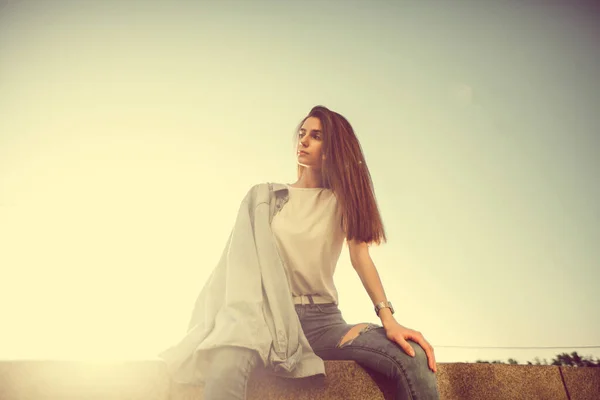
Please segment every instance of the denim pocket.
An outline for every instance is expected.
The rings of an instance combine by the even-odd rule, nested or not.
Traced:
[[[322,313],[327,314],[335,314],[340,313],[340,311],[338,307],[335,303],[328,303],[324,304],[315,304],[316,308]]]

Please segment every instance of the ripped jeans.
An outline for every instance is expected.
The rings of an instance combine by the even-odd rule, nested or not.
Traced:
[[[340,343],[354,325],[346,323],[337,305],[329,302],[329,304],[317,304],[295,305],[302,328],[314,352],[324,360],[354,360],[361,366],[381,374],[395,383],[394,400],[438,400],[439,396],[435,374],[428,367],[427,358],[424,351],[417,343],[409,341],[415,352],[414,358],[407,355],[398,345],[387,338],[383,327],[373,324],[367,324],[359,333]],[[215,400],[228,399],[245,400],[247,383],[251,371],[259,362],[258,355],[252,350],[231,347],[220,349],[211,366],[210,375],[206,377],[204,396],[205,400]]]

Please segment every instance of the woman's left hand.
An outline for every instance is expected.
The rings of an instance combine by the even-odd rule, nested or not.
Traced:
[[[410,344],[406,341],[409,339],[415,342],[421,346],[425,352],[427,356],[429,368],[434,372],[437,371],[434,352],[432,347],[423,336],[420,332],[405,327],[394,321],[392,321],[384,326],[387,338],[392,341],[398,344],[409,356],[414,357],[415,355],[414,350]]]

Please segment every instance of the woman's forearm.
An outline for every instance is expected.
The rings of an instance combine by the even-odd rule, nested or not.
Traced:
[[[373,303],[375,305],[383,301],[388,301],[378,272],[370,256],[367,255],[358,260],[353,261],[353,266],[360,278],[362,283]],[[391,322],[395,320],[389,308],[384,308],[378,313],[384,327]]]

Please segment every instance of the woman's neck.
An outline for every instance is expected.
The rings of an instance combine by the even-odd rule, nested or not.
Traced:
[[[323,188],[322,179],[320,175],[320,171],[318,171],[318,175],[309,173],[310,172],[305,171],[302,176],[298,179],[299,180],[290,186],[301,188]]]

